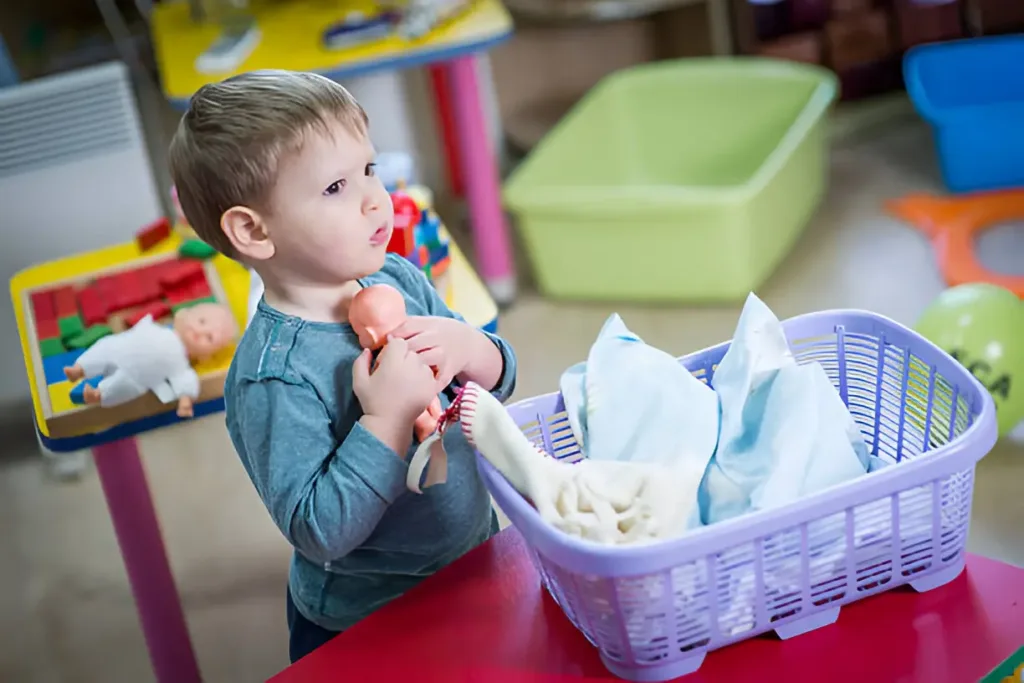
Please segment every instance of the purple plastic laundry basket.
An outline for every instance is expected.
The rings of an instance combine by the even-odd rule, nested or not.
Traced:
[[[981,385],[950,356],[914,332],[882,316],[860,311],[830,311],[799,316],[783,323],[798,362],[820,362],[853,415],[870,450],[893,465],[778,509],[751,514],[695,530],[676,540],[633,547],[604,546],[566,535],[547,524],[492,466],[478,456],[478,467],[494,498],[528,543],[545,586],[572,622],[596,646],[606,667],[617,676],[636,681],[665,681],[699,669],[706,652],[774,629],[783,640],[835,622],[843,605],[908,583],[920,592],[953,580],[964,568],[975,465],[996,443],[995,404]],[[577,462],[582,456],[568,424],[561,396],[555,393],[512,404],[508,411],[530,439],[556,458]],[[708,382],[729,345],[725,343],[680,359],[694,375]]]

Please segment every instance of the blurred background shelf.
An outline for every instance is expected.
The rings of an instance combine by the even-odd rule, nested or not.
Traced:
[[[643,18],[691,5],[702,4],[706,0],[506,0],[506,6],[517,21],[543,25],[557,25],[604,22]]]

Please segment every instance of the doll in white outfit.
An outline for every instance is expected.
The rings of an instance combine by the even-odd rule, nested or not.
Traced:
[[[125,403],[151,391],[164,403],[177,402],[177,416],[184,418],[193,416],[193,406],[200,393],[200,380],[191,363],[205,360],[230,344],[239,332],[230,308],[222,305],[209,303],[182,309],[176,313],[171,326],[160,325],[148,315],[129,330],[100,339],[79,357],[75,365],[65,368],[65,375],[72,382],[98,376],[103,377],[97,387],[85,386],[83,392],[84,403],[109,407]]]

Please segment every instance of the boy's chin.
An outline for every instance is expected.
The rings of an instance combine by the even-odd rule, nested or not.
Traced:
[[[379,251],[375,250],[372,257],[368,257],[365,262],[361,264],[354,275],[346,279],[359,279],[367,277],[376,273],[382,269],[384,265],[386,257],[386,246],[380,248]]]

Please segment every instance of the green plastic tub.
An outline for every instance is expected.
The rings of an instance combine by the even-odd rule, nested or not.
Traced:
[[[814,66],[761,58],[713,58],[659,62],[620,71],[600,81],[544,139],[508,180],[504,188],[505,205],[515,214],[542,293],[555,298],[601,300],[723,302],[740,301],[769,276],[792,247],[825,193],[827,169],[825,118],[838,90],[834,73]]]

